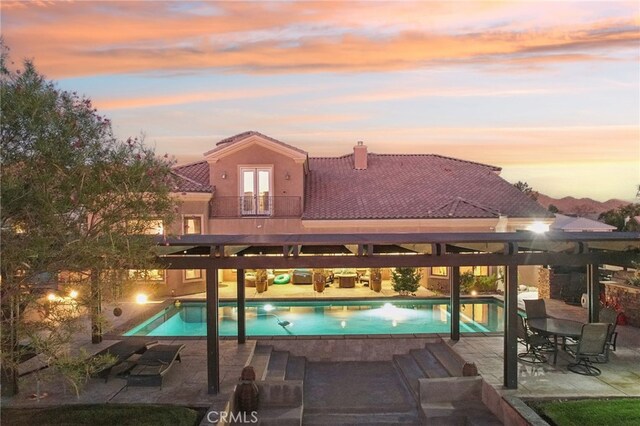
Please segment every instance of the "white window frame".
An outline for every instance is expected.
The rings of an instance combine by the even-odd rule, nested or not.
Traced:
[[[239,165],[238,168],[239,173],[238,186],[238,191],[240,202],[240,215],[243,217],[268,216],[273,216],[274,180],[274,170],[273,165]],[[263,213],[259,213],[257,207],[259,192],[259,188],[255,188],[258,183],[258,173],[261,171],[267,171],[269,174],[269,206]],[[255,171],[254,180],[254,199],[252,202],[253,209],[249,210],[244,210],[244,171],[248,170]]]

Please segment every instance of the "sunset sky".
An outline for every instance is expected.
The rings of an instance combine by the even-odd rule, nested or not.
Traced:
[[[112,119],[118,137],[143,135],[159,154],[170,153],[181,163],[200,159],[219,139],[253,129],[306,150],[313,156],[347,154],[359,139],[376,153],[435,153],[502,166],[502,176],[511,181],[523,180],[546,195],[588,197],[603,201],[610,198],[634,199],[640,179],[640,9],[638,2],[457,1],[437,2],[252,2],[66,1],[14,2],[2,0],[2,34],[14,61],[32,57],[38,69],[62,88],[77,91],[92,98],[96,107]]]

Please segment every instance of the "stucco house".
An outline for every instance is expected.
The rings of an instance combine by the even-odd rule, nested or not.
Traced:
[[[222,140],[204,154],[201,161],[175,167],[176,195],[181,202],[179,221],[165,226],[165,232],[176,234],[293,234],[419,232],[502,232],[530,230],[533,225],[547,227],[555,220],[552,214],[499,176],[500,168],[480,163],[431,154],[377,154],[369,152],[367,146],[359,141],[350,153],[337,157],[312,157],[303,150],[255,131],[248,131]],[[203,271],[182,271],[168,271],[159,278],[166,284],[166,293],[182,294],[204,290]],[[431,268],[425,274],[424,286],[433,285],[446,280],[446,268]],[[431,247],[401,247],[397,249],[428,252]],[[232,271],[225,271],[221,276],[232,281]],[[476,272],[483,274],[489,273],[487,268]]]

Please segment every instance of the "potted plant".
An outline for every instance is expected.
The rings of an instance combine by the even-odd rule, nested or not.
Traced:
[[[256,272],[256,290],[258,293],[262,293],[267,290],[268,284],[268,278],[267,271],[264,269],[258,269]]]
[[[370,271],[370,288],[375,292],[381,292],[382,274],[381,268],[371,268]]]
[[[399,268],[396,268],[392,273],[392,281],[393,289],[403,295],[415,295],[415,293],[419,287],[419,282],[421,278],[421,275],[416,268],[406,267]]]
[[[313,287],[316,292],[318,292],[322,293],[324,290],[326,283],[326,279],[324,269],[313,269]]]

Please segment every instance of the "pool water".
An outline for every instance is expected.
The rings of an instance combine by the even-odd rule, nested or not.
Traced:
[[[411,334],[416,333],[450,333],[450,316],[448,299],[436,300],[423,300],[396,301],[382,300],[332,301],[266,301],[246,303],[246,334],[250,336],[311,335]],[[206,302],[184,302],[178,307],[172,305],[125,333],[126,336],[206,336]],[[503,313],[502,302],[493,299],[461,301],[460,332],[494,332],[503,330]],[[237,308],[235,302],[224,302],[219,304],[219,335],[224,336],[237,336]]]

